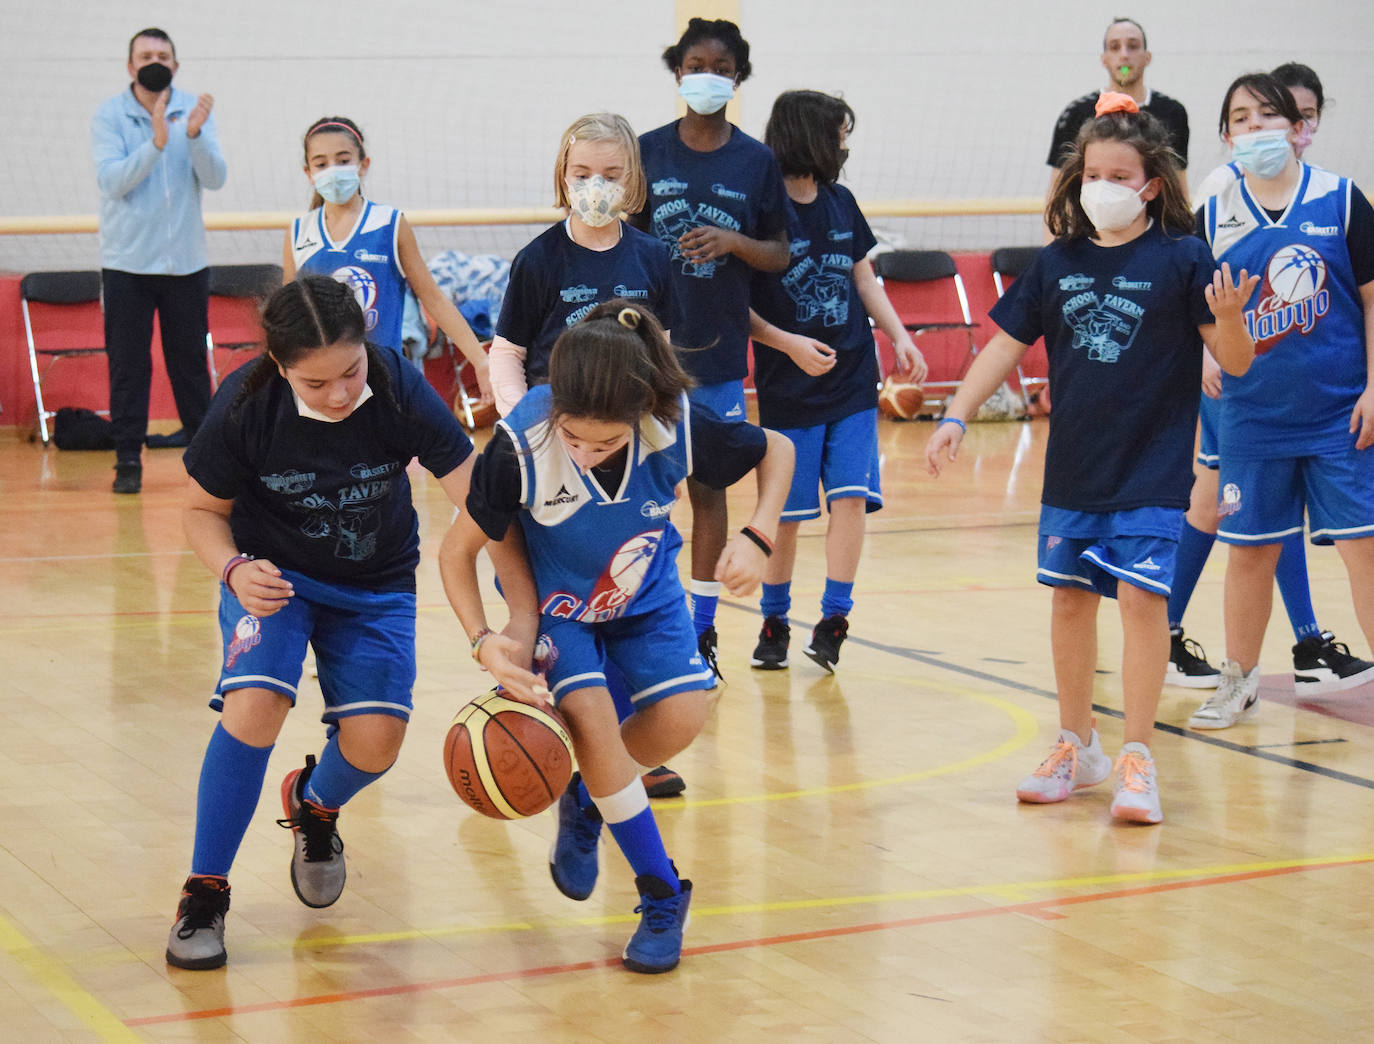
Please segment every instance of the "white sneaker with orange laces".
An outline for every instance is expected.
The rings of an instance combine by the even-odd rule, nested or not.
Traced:
[[[1111,810],[1112,817],[1120,820],[1151,824],[1160,823],[1163,818],[1154,762],[1148,747],[1142,743],[1132,742],[1124,745],[1115,765],[1114,794]]]
[[[1051,803],[1065,800],[1076,790],[1095,785],[1104,781],[1111,772],[1112,762],[1102,748],[1099,736],[1095,729],[1091,731],[1089,744],[1084,745],[1078,735],[1071,730],[1061,729],[1055,746],[1049,755],[1033,773],[1022,780],[1017,789],[1017,796],[1020,801],[1031,803]]]

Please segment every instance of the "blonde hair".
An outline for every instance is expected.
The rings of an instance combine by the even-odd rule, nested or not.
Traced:
[[[555,196],[554,206],[568,209],[570,204],[565,183],[569,152],[574,142],[609,142],[619,145],[626,157],[626,169],[621,181],[625,191],[622,208],[625,213],[633,214],[642,209],[646,198],[646,185],[637,136],[626,119],[618,114],[601,112],[585,115],[574,121],[563,133],[554,169]]]

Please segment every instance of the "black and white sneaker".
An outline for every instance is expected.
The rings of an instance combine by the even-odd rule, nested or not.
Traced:
[[[1318,635],[1305,638],[1293,647],[1294,673],[1294,690],[1299,695],[1317,695],[1345,690],[1374,680],[1374,663],[1359,659],[1351,654],[1347,645],[1335,641],[1332,632],[1323,632]]]
[[[1169,661],[1166,672],[1165,684],[1189,688],[1217,688],[1221,673],[1207,661],[1205,651],[1196,641],[1185,637],[1182,628],[1170,628],[1171,645]]]
[[[810,642],[803,650],[806,656],[830,673],[834,674],[834,668],[838,661],[840,647],[847,637],[848,625],[847,618],[841,614],[822,619],[815,627]]]
[[[705,664],[712,672],[717,681],[724,685],[725,680],[718,665],[718,636],[715,627],[710,627],[698,636],[698,652]]]
[[[790,628],[785,619],[777,616],[767,616],[759,633],[759,639],[751,658],[751,667],[763,670],[779,670],[789,667],[788,650],[790,639]]]

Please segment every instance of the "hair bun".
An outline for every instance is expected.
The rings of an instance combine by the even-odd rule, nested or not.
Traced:
[[[1135,100],[1127,94],[1116,92],[1104,92],[1099,96],[1095,109],[1095,116],[1101,116],[1112,113],[1139,113],[1139,107]]]
[[[617,321],[623,326],[633,331],[638,329],[642,318],[640,313],[634,309],[627,307],[621,309],[616,316]]]

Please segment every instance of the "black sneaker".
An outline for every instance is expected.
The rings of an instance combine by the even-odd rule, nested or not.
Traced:
[[[1220,671],[1208,663],[1204,649],[1195,641],[1185,637],[1182,628],[1170,628],[1171,645],[1169,661],[1166,672],[1165,684],[1189,688],[1217,688],[1220,678]]]
[[[1345,690],[1374,680],[1374,664],[1351,655],[1347,645],[1335,641],[1332,632],[1323,632],[1319,635],[1307,637],[1293,647],[1295,693],[1302,695],[1316,695]]]
[[[112,487],[112,491],[117,494],[137,494],[141,492],[142,465],[140,461],[120,461],[115,464],[116,475]]]
[[[785,619],[777,616],[767,616],[760,631],[758,643],[751,657],[751,667],[763,670],[779,670],[789,667],[788,650],[790,639],[790,628]]]
[[[226,879],[219,877],[191,876],[185,882],[177,910],[177,918],[170,932],[165,958],[168,964],[187,970],[208,970],[223,966],[228,959],[224,945],[225,919],[230,906],[230,887]]]
[[[346,878],[344,846],[336,828],[340,810],[326,809],[303,797],[305,785],[316,764],[315,756],[307,754],[305,768],[293,770],[283,780],[281,794],[285,818],[277,820],[278,825],[293,830],[294,848],[290,871],[293,887],[300,901],[313,909],[331,906],[343,892]]]
[[[648,798],[666,798],[678,796],[684,792],[686,787],[685,781],[677,772],[666,766],[659,766],[642,775],[642,779]]]
[[[814,628],[810,643],[802,650],[812,660],[830,673],[834,674],[834,667],[838,661],[840,647],[847,637],[848,625],[847,617],[841,615],[835,615],[821,620]]]
[[[719,682],[724,683],[724,679],[718,664],[718,637],[716,629],[712,626],[698,636],[698,651],[705,664],[709,667],[715,677]]]

